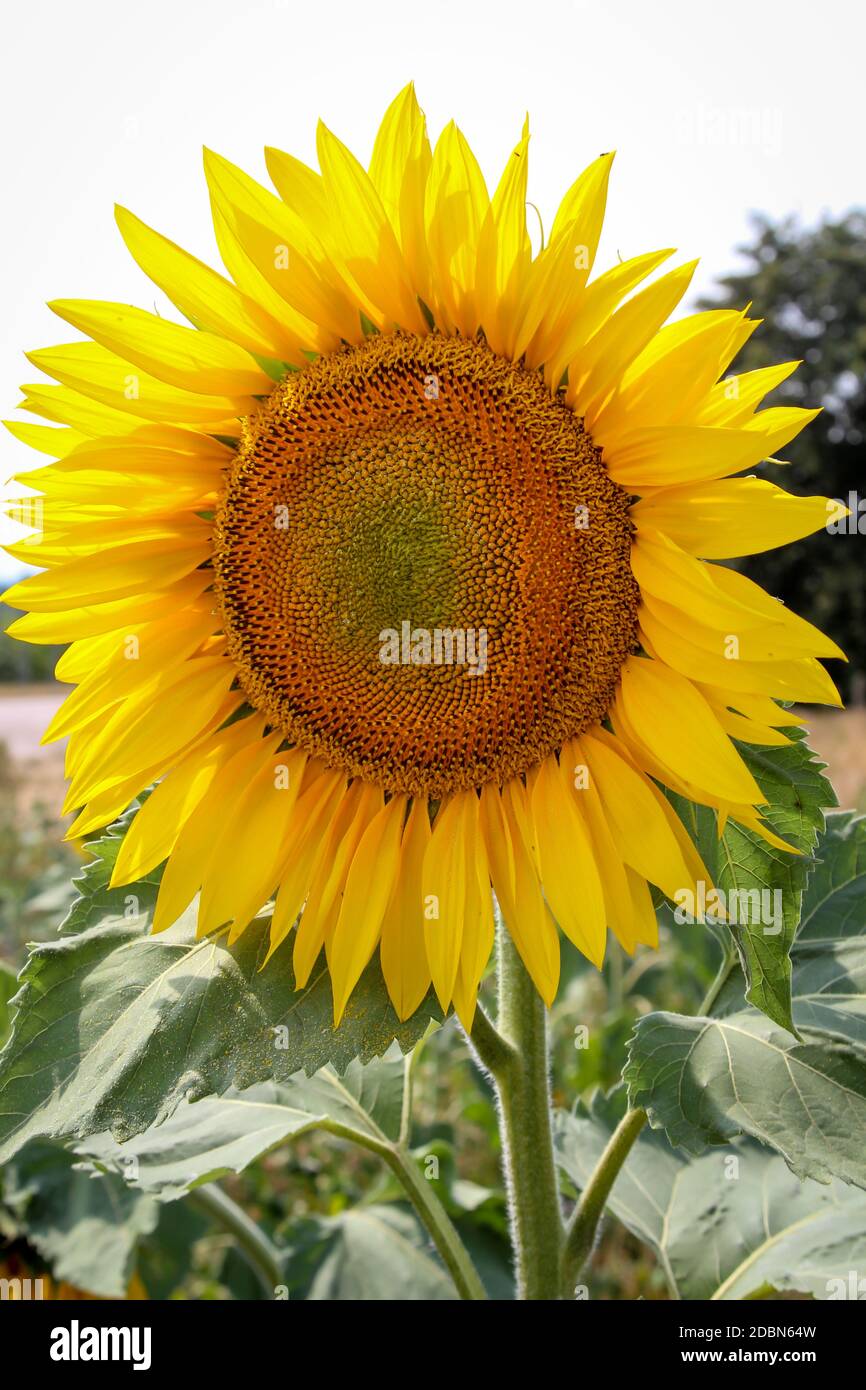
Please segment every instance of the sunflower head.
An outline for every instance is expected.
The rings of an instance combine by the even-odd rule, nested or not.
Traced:
[[[593,275],[612,157],[602,154],[567,190],[542,248],[532,251],[527,221],[527,128],[491,194],[466,140],[452,123],[432,147],[411,85],[388,107],[366,170],[324,125],[318,131],[319,171],[276,149],[266,151],[273,193],[210,151],[204,158],[223,276],[121,208],[116,218],[128,248],[187,324],[120,304],[65,299],[51,307],[86,337],[28,356],[55,383],[24,386],[26,410],[52,423],[9,427],[55,461],[20,477],[32,490],[9,510],[25,523],[38,505],[41,526],[9,552],[44,568],[5,595],[26,613],[10,630],[28,641],[69,643],[56,674],[74,687],[46,735],[66,738],[73,837],[105,825],[155,782],[121,845],[113,883],[131,882],[165,862],[154,927],[169,927],[198,894],[198,931],[239,935],[272,897],[269,952],[291,949],[299,987],[326,951],[338,1021],[376,947],[394,1009],[406,1019],[430,989],[469,1026],[494,935],[493,898],[540,993],[550,1003],[559,982],[558,928],[599,965],[609,927],[628,952],[657,940],[650,884],[670,897],[708,883],[708,873],[664,791],[704,804],[788,850],[762,819],[765,796],[732,743],[785,744],[792,700],[839,702],[818,658],[842,655],[834,644],[723,561],[800,538],[827,523],[826,499],[794,497],[745,471],[774,456],[816,412],[759,405],[797,364],[726,377],[727,368],[756,325],[741,312],[717,311],[668,320],[689,288],[692,264],[651,278],[671,251],[642,254]]]

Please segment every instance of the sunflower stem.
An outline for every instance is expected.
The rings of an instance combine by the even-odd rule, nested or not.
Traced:
[[[233,1236],[243,1257],[258,1277],[266,1297],[273,1299],[283,1279],[279,1252],[259,1227],[227,1193],[214,1183],[191,1190],[186,1201]]]
[[[517,1297],[522,1300],[556,1300],[560,1296],[559,1271],[563,1229],[552,1136],[547,1011],[501,920],[497,932],[498,1017],[496,1030],[488,1023],[472,1030],[472,1039],[483,1062],[489,1067],[495,1081],[499,1104],[500,1129],[517,1283]],[[487,1031],[488,1027],[496,1034],[496,1044]]]
[[[592,1252],[600,1222],[612,1187],[648,1118],[645,1109],[629,1109],[615,1130],[582,1192],[567,1229],[562,1255],[562,1281],[563,1297],[571,1297],[575,1286]],[[698,1017],[709,1013],[738,960],[733,945],[723,944],[723,954],[717,973],[698,1009]]]
[[[736,951],[732,943],[724,943],[722,958],[716,974],[701,1003],[698,1010],[698,1016],[705,1016],[710,1012],[729,977],[737,960]]]
[[[426,1228],[462,1299],[473,1301],[487,1300],[487,1295],[479,1276],[456,1229],[432,1188],[431,1184],[421,1172],[411,1153],[401,1143],[385,1146],[380,1152],[402,1185],[418,1216]]]
[[[503,1038],[481,1005],[477,1004],[471,1031],[466,1037],[482,1070],[488,1071],[494,1079],[498,1079],[501,1073],[514,1064],[517,1054],[512,1045]]]
[[[598,1228],[610,1191],[632,1147],[648,1118],[644,1109],[628,1110],[618,1125],[584,1188],[568,1226],[562,1257],[562,1285],[563,1297],[573,1297],[575,1285],[593,1249]]]

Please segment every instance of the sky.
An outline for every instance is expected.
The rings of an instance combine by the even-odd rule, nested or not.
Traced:
[[[95,298],[135,303],[173,318],[176,314],[130,259],[112,219],[116,201],[203,259],[218,265],[200,159],[205,143],[267,183],[261,148],[274,144],[315,165],[315,129],[319,117],[366,162],[381,113],[399,89],[413,79],[433,137],[452,116],[468,137],[492,187],[530,112],[529,196],[549,228],[560,197],[582,168],[602,151],[617,150],[597,269],[646,250],[675,246],[682,261],[701,256],[691,300],[737,263],[735,247],[747,234],[750,209],[814,222],[825,213],[839,214],[863,198],[862,11],[849,0],[729,0],[722,6],[688,0],[517,3],[513,0],[372,0],[305,5],[296,0],[74,0],[30,0],[4,16],[5,60],[0,95],[0,127],[5,213],[0,220],[1,307],[0,418],[17,415],[18,384],[39,379],[21,352],[77,336],[44,306],[51,298]],[[0,479],[43,460],[5,434],[0,443]],[[19,569],[0,557],[0,580]],[[16,529],[0,520],[0,541]]]

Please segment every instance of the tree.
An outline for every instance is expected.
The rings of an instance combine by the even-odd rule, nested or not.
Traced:
[[[823,413],[782,454],[792,467],[781,472],[770,463],[760,470],[795,493],[818,493],[846,500],[864,498],[862,510],[854,513],[837,534],[822,533],[803,542],[744,560],[742,567],[747,574],[836,639],[850,657],[849,669],[836,662],[833,674],[847,698],[862,700],[866,683],[866,498],[864,491],[863,449],[866,423],[866,212],[854,209],[838,220],[825,220],[813,229],[804,229],[793,216],[776,225],[763,215],[753,216],[754,239],[737,250],[747,261],[746,269],[720,278],[718,295],[702,301],[702,308],[741,307],[750,302],[763,322],[740,353],[730,371],[739,372],[785,360],[802,359],[802,367],[775,392],[771,403],[823,407]]]

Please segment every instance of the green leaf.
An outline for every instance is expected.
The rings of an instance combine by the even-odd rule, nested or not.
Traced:
[[[130,824],[146,795],[141,795],[123,816],[97,838],[87,842],[86,847],[91,857],[72,881],[77,893],[59,927],[60,935],[72,935],[85,930],[105,919],[135,920],[143,918],[151,922],[162,874],[158,869],[132,885],[111,889],[109,883],[122,842]]]
[[[282,1084],[271,1082],[191,1103],[184,1100],[170,1118],[119,1146],[109,1133],[92,1136],[76,1147],[78,1152],[102,1170],[119,1174],[140,1190],[169,1201],[196,1187],[242,1170],[283,1143],[315,1128],[358,1143],[376,1146],[399,1136],[405,1063],[397,1048],[395,1054],[364,1066],[352,1061],[341,1078],[329,1067],[310,1078],[301,1073]]]
[[[97,1176],[81,1170],[74,1155],[59,1145],[38,1141],[26,1146],[3,1170],[3,1199],[16,1216],[27,1239],[47,1263],[56,1279],[68,1281],[80,1289],[108,1298],[124,1297],[134,1269],[136,1249],[140,1238],[156,1229],[158,1205],[150,1198],[129,1188],[122,1180],[112,1176]]]
[[[675,1298],[746,1300],[769,1292],[796,1291],[824,1299],[858,1295],[839,1292],[850,1287],[850,1272],[866,1270],[866,1194],[835,1180],[828,1185],[794,1179],[782,1158],[751,1139],[740,1138],[721,1152],[717,1148],[695,1158],[672,1148],[661,1132],[643,1129],[616,1180],[608,1202],[609,1208],[638,1239],[653,1247]],[[574,1113],[557,1115],[556,1141],[559,1164],[579,1190],[584,1186],[623,1112],[623,1089],[606,1097],[597,1092],[590,1107],[580,1103]]]
[[[729,821],[720,840],[714,832],[714,816],[703,808],[693,808],[680,797],[670,797],[698,846],[716,886],[724,895],[729,917],[729,930],[747,982],[747,1001],[788,1032],[796,1032],[792,1015],[790,953],[800,918],[802,897],[813,862],[812,853],[824,824],[824,809],[837,805],[834,791],[806,742],[802,729],[785,730],[792,741],[787,747],[759,748],[737,744],[737,749],[770,803],[761,817],[779,836],[802,852],[796,855],[774,848],[752,831]]]
[[[826,833],[822,841],[816,866],[804,895],[798,942],[813,941],[828,941],[862,934],[866,928],[866,818],[854,812],[839,812],[828,817]]]
[[[428,1253],[429,1239],[412,1213],[401,1207],[380,1204],[357,1206],[334,1217],[314,1217],[297,1224],[285,1256],[285,1277],[290,1297],[310,1301],[452,1301],[458,1298],[452,1281],[438,1261]]]
[[[718,886],[724,889],[728,903],[732,892],[749,894],[769,892],[768,903],[781,905],[781,913],[770,913],[771,922],[750,920],[730,927],[747,983],[747,1001],[789,1032],[796,1032],[791,1010],[791,968],[790,953],[801,914],[802,897],[812,863],[811,853],[824,826],[824,810],[837,804],[834,791],[804,739],[804,732],[797,729],[787,731],[793,742],[786,748],[759,749],[738,744],[740,753],[770,803],[762,817],[776,833],[803,853],[799,857],[774,848],[753,832],[730,822],[721,840]]]
[[[632,1106],[646,1108],[652,1125],[663,1128],[671,1142],[699,1154],[707,1143],[722,1142],[744,1132],[779,1151],[796,1174],[826,1182],[833,1175],[866,1188],[866,1155],[862,1140],[866,1127],[866,1054],[862,1049],[830,1039],[800,1043],[755,1010],[715,1020],[654,1012],[638,1022],[624,1073]]]
[[[168,1118],[184,1098],[192,1100],[269,1080],[288,1081],[301,1069],[310,1076],[328,1063],[341,1073],[356,1057],[364,1063],[384,1054],[394,1041],[407,1052],[425,1032],[430,1019],[442,1019],[432,994],[407,1023],[400,1023],[390,1005],[377,958],[364,971],[338,1030],[333,1029],[330,979],[322,956],[304,989],[296,991],[288,942],[262,970],[267,950],[268,920],[260,916],[230,949],[224,932],[196,941],[192,910],[157,937],[148,933],[157,889],[155,878],[113,891],[107,885],[119,838],[111,834],[90,846],[97,857],[86,868],[80,882],[81,893],[58,939],[33,947],[23,974],[12,1036],[0,1056],[0,1163],[33,1136],[81,1138],[108,1129],[122,1141]]]
[[[818,847],[819,869],[806,896],[803,925],[793,947],[793,1017],[799,1036],[794,1037],[747,1003],[744,975],[737,969],[715,1001],[712,1018],[691,1018],[669,1013],[649,1014],[638,1022],[625,1072],[632,1104],[647,1107],[652,1125],[664,1127],[671,1142],[698,1153],[705,1145],[745,1133],[778,1150],[798,1175],[826,1181],[832,1176],[866,1187],[866,1153],[861,1142],[866,1120],[866,898],[862,868],[866,854],[866,820],[844,814],[832,817]]]

